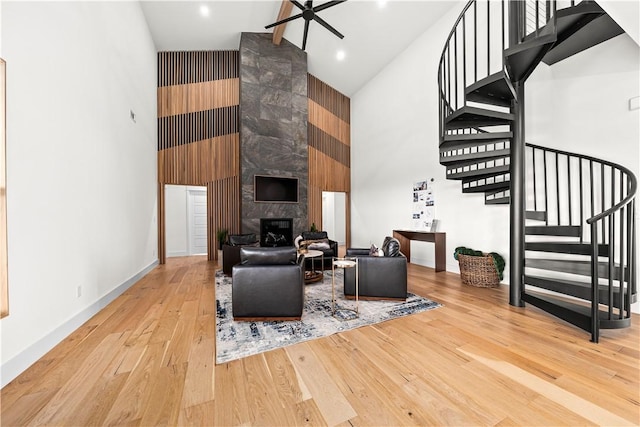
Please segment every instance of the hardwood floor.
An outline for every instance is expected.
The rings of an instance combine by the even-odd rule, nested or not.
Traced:
[[[217,266],[201,257],[169,259],[128,290],[2,390],[1,426],[22,425],[202,425],[640,425],[640,317],[634,316],[631,329],[602,331],[600,344],[590,343],[588,334],[529,306],[525,309],[508,306],[507,288],[481,289],[461,285],[458,275],[409,264],[409,290],[442,303],[442,308],[300,344],[215,366],[215,315],[214,276]]]

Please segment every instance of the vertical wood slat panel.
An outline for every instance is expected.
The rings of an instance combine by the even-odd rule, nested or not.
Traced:
[[[159,264],[164,264],[166,261],[166,246],[165,221],[166,217],[165,202],[165,184],[160,182],[158,184],[158,253]]]
[[[159,259],[162,264],[166,260],[164,184],[189,185],[203,185],[207,187],[207,232],[208,260],[217,259],[217,246],[216,233],[219,228],[226,228],[231,232],[240,232],[239,199],[239,120],[237,108],[239,104],[238,51],[203,52],[162,52],[158,54],[158,120],[159,244]],[[205,134],[216,136],[202,138]]]
[[[350,121],[350,99],[312,75],[308,74],[309,121],[308,132],[308,170],[309,174],[308,193],[308,209],[309,223],[315,223],[322,228],[322,191],[346,192],[347,208],[345,213],[347,226],[346,233],[347,245],[350,245]]]
[[[207,249],[208,260],[210,261],[218,258],[217,253],[217,241],[215,237],[217,232],[215,217],[215,213],[217,212],[218,208],[215,195],[215,183],[210,181],[207,185],[207,235],[208,233],[207,243],[208,251]],[[214,238],[211,238],[212,234]]]

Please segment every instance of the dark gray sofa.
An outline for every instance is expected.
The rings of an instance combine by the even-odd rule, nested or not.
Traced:
[[[301,233],[303,241],[327,240],[329,247],[320,249],[312,247],[309,248],[323,251],[324,263],[321,269],[331,269],[333,257],[338,257],[338,242],[328,238],[328,233],[325,231],[319,231],[313,232],[309,231],[305,231]],[[306,264],[307,270],[311,271],[312,263],[312,259],[307,259]],[[320,262],[316,262],[316,268],[318,263]]]
[[[234,320],[286,319],[292,320],[301,318],[304,304],[304,274],[303,257],[298,255],[295,247],[240,247],[240,263],[232,267],[232,306]]]
[[[229,235],[228,240],[222,247],[223,255],[223,273],[227,275],[232,275],[232,267],[240,262],[240,249],[245,246],[254,247],[259,246],[259,240],[255,233],[250,233],[246,234]]]
[[[407,259],[399,250],[399,242],[395,247],[395,242],[391,242],[391,248],[384,248],[386,256],[369,256],[370,249],[358,248],[347,248],[346,257],[358,257],[359,289],[359,299],[382,299],[405,300],[407,296]],[[344,293],[347,298],[355,298],[355,268],[346,268],[344,278]]]

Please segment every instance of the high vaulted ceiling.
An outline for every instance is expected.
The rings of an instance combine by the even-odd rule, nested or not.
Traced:
[[[319,16],[345,36],[341,40],[317,23],[311,21],[306,48],[309,72],[346,95],[351,96],[412,42],[417,37],[453,7],[462,8],[463,3],[459,1],[415,0],[411,1],[393,0],[351,0],[319,12]],[[141,4],[157,51],[194,50],[238,50],[241,32],[273,32],[263,27],[276,21],[282,0],[182,1],[164,1],[142,0]],[[304,20],[300,18],[287,23],[284,38],[298,47],[302,46]],[[344,51],[345,58],[340,61],[336,57],[338,50]],[[208,8],[208,17],[201,13],[201,6]],[[314,6],[324,4],[326,0],[315,0]],[[292,15],[301,12],[294,6]]]

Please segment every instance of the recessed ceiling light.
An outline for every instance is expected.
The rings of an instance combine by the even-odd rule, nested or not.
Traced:
[[[345,59],[346,55],[345,51],[343,50],[338,50],[336,54],[336,56],[337,60],[341,61]]]
[[[379,8],[384,8],[386,6],[387,2],[387,0],[378,0],[378,4]]]
[[[205,17],[208,17],[210,12],[209,9],[209,7],[205,5],[201,5],[200,8],[200,14]]]

